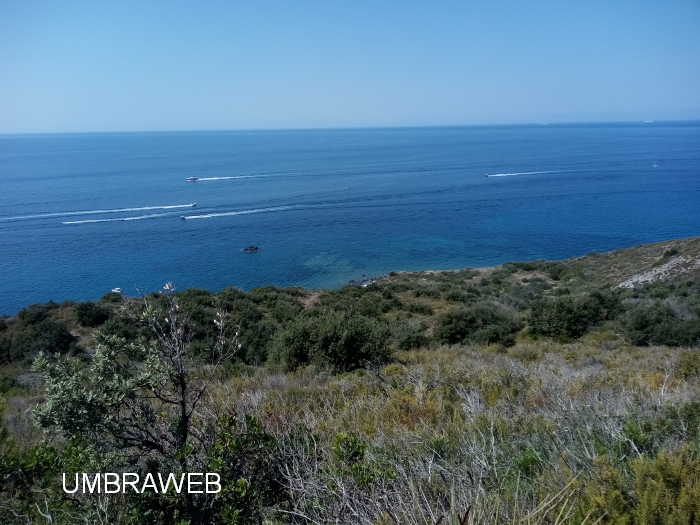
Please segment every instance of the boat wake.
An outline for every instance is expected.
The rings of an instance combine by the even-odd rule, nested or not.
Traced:
[[[551,171],[544,171],[522,172],[507,173],[491,174],[486,174],[486,177],[501,177],[512,176],[527,175],[538,174],[557,173],[561,173],[561,170]]]
[[[310,205],[290,205],[286,206],[282,206],[235,211],[214,213],[198,215],[184,215],[180,217],[186,220],[211,218],[243,215],[259,213],[283,211],[308,208],[318,206]]]
[[[270,176],[264,175],[248,175],[246,176],[234,176],[212,177],[198,178],[197,181],[206,181],[227,180],[243,179],[252,178],[266,178]]]
[[[87,215],[107,214],[154,210],[167,209],[175,209],[193,207],[197,204],[195,203],[188,204],[163,206],[153,206],[129,208],[87,210],[67,212],[60,212],[20,216],[0,217],[0,221],[7,221],[33,219],[42,218],[61,217]]]
[[[120,221],[130,221],[148,219],[168,216],[172,216],[174,214],[171,212],[169,213],[153,214],[137,216],[129,217],[123,217],[103,219],[91,219],[75,221],[66,221],[60,223],[66,225],[86,224],[91,223],[117,222]]]

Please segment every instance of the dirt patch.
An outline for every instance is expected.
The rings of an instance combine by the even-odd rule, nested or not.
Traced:
[[[639,274],[635,275],[619,284],[619,288],[633,288],[637,285],[651,282],[657,280],[663,280],[690,272],[700,267],[700,259],[693,257],[688,257],[680,256],[660,266]]]
[[[322,291],[312,291],[309,295],[304,298],[302,302],[304,308],[309,308],[315,304],[319,302]]]

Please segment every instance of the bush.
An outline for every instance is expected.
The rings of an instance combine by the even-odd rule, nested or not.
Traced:
[[[433,315],[433,309],[429,305],[422,303],[410,303],[405,306],[405,310],[412,313],[422,315]]]
[[[93,302],[88,301],[77,304],[75,307],[76,318],[79,324],[86,327],[96,327],[106,322],[109,318],[109,310]]]
[[[643,457],[632,463],[636,476],[636,495],[639,502],[635,513],[637,518],[635,522],[641,525],[664,524],[683,524],[696,523],[700,516],[700,459],[694,458],[687,448],[683,448],[675,453],[663,451],[654,459]]]
[[[11,389],[17,386],[17,382],[15,378],[10,376],[0,375],[0,395],[6,394]]]
[[[515,344],[514,334],[520,329],[520,323],[489,305],[481,304],[473,307],[454,310],[441,315],[438,321],[439,325],[435,332],[436,338],[441,342],[447,344],[453,344],[470,342],[491,343],[502,343],[508,346]]]
[[[99,301],[101,303],[113,304],[117,303],[121,303],[124,299],[121,293],[115,292],[108,292],[101,297]]]
[[[0,363],[5,363],[10,361],[11,350],[12,344],[12,337],[8,336],[0,336]]]
[[[443,295],[444,299],[450,301],[466,303],[470,302],[470,294],[465,291],[460,290],[452,288],[452,289],[446,291]]]
[[[368,363],[383,363],[387,361],[389,353],[387,343],[389,333],[386,326],[376,320],[359,315],[334,312],[319,312],[300,316],[289,324],[276,338],[272,350],[274,360],[281,363],[287,370],[293,370],[300,366],[311,364],[328,368],[334,372],[343,372],[363,367]]]
[[[529,320],[530,332],[536,335],[555,337],[564,341],[580,337],[591,327],[616,316],[619,308],[619,297],[609,294],[596,293],[575,299],[568,296],[561,296],[554,299],[543,298],[535,301],[532,306],[532,310]]]
[[[52,310],[58,307],[58,305],[50,300],[47,304],[35,303],[21,310],[17,315],[22,322],[28,325],[36,324],[47,318]]]
[[[696,350],[684,352],[679,358],[677,367],[678,371],[685,380],[700,376],[700,352]]]
[[[208,470],[220,474],[222,482],[222,489],[215,499],[211,509],[202,509],[210,515],[200,515],[201,522],[214,523],[233,523],[243,525],[251,525],[263,523],[263,508],[276,504],[286,499],[285,489],[278,479],[279,458],[276,453],[276,439],[270,434],[266,433],[259,420],[250,415],[240,419],[230,415],[225,415],[219,420],[220,431],[217,435],[215,445],[208,450]]]
[[[393,329],[394,334],[394,338],[400,350],[408,350],[415,348],[427,347],[429,344],[429,340],[423,333],[426,327],[423,323],[406,322],[395,325]]]
[[[6,334],[0,341],[0,361],[17,361],[28,358],[32,358],[35,354],[41,351],[50,354],[68,352],[74,339],[64,324],[47,319],[36,324],[11,334]]]
[[[267,361],[268,355],[268,348],[279,328],[274,323],[263,321],[254,325],[243,331],[240,339],[242,345],[241,352],[238,357],[243,360],[246,364],[258,366],[263,364]]]
[[[135,340],[139,332],[139,328],[134,321],[122,316],[118,316],[111,318],[102,324],[100,327],[99,333],[106,335],[111,335],[131,341],[131,340]]]
[[[700,341],[700,319],[680,319],[668,305],[658,303],[650,306],[641,306],[628,312],[623,324],[625,328],[627,336],[633,344],[638,345],[659,344],[671,346],[691,346],[698,345]]]

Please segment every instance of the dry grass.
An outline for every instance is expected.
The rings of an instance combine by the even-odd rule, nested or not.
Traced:
[[[222,380],[212,392],[212,403],[220,409],[256,414],[277,437],[283,459],[282,479],[292,495],[295,511],[287,517],[294,523],[375,523],[426,524],[460,522],[469,508],[465,523],[576,523],[584,509],[592,523],[602,514],[585,506],[586,493],[608,457],[623,473],[625,463],[642,454],[643,445],[626,433],[625,425],[699,398],[698,378],[684,379],[676,367],[683,350],[666,348],[606,347],[588,340],[566,345],[549,342],[519,344],[505,351],[496,347],[447,347],[398,353],[395,362],[377,371],[363,371],[335,377],[308,368],[286,376],[259,369],[250,375]],[[354,466],[334,454],[333,442],[341,432],[368,444],[365,456]],[[672,449],[684,439],[670,433],[659,446]]]

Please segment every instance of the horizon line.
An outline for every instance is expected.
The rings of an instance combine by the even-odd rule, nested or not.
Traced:
[[[529,127],[598,125],[663,124],[700,123],[700,118],[692,118],[688,119],[632,120],[609,120],[538,122],[516,123],[464,124],[406,125],[364,126],[293,127],[265,128],[245,128],[175,129],[171,130],[161,129],[139,130],[113,130],[91,131],[49,131],[27,132],[0,132],[0,137],[10,137],[36,135],[75,135],[98,134],[124,134],[155,133],[169,134],[188,133],[254,132],[322,131],[371,130],[406,129],[450,128],[517,127]]]

